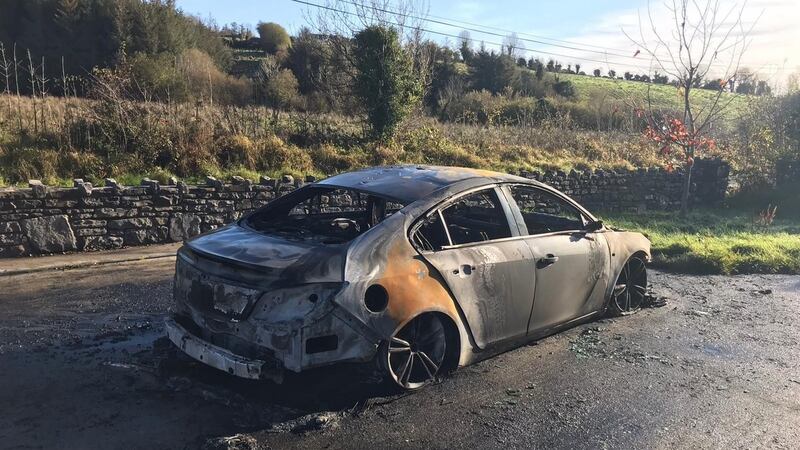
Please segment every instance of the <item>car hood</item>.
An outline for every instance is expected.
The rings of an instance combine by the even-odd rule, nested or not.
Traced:
[[[265,282],[279,286],[289,286],[308,283],[323,282],[338,282],[343,280],[343,267],[346,245],[326,245],[293,241],[251,230],[234,223],[212,232],[197,237],[185,242],[187,248],[205,259],[210,259],[220,264],[207,265],[207,271],[218,271],[223,273],[214,274],[227,278],[250,277],[255,276],[263,286]],[[237,268],[245,269],[237,272]]]

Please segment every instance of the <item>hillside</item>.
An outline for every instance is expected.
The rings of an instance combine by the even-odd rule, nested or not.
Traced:
[[[675,86],[667,85],[572,74],[558,74],[558,78],[571,81],[575,86],[578,96],[578,101],[582,103],[596,102],[598,98],[605,98],[623,101],[632,101],[638,103],[646,103],[648,96],[648,90],[653,106],[658,109],[682,110],[683,106],[681,94]],[[729,117],[736,117],[740,111],[746,108],[751,97],[747,95],[724,92],[720,102],[731,102],[726,112]],[[708,104],[716,98],[717,92],[704,89],[695,89],[692,93],[692,98],[698,100],[698,105]]]

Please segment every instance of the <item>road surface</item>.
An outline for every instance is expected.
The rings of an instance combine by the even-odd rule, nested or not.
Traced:
[[[240,380],[181,358],[163,337],[162,321],[170,306],[173,257],[66,270],[55,270],[0,277],[0,448],[381,448],[798,448],[800,444],[800,276],[686,276],[652,272],[653,292],[669,299],[667,305],[630,316],[586,324],[461,370],[415,395],[399,395],[376,381],[369,366],[342,366],[290,377],[284,386]]]

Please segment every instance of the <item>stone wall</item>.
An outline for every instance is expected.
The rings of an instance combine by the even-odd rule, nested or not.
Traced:
[[[541,181],[567,194],[591,211],[609,211],[642,212],[650,210],[675,210],[679,208],[683,184],[683,172],[679,170],[671,172],[658,168],[614,172],[594,170],[562,172],[550,171],[543,173],[522,172],[521,176]],[[692,185],[690,191],[690,205],[695,206],[716,206],[724,200],[728,185],[730,170],[729,164],[719,159],[698,159],[695,163],[692,174]]]
[[[129,246],[179,241],[230,222],[303,184],[286,175],[280,181],[264,177],[257,183],[237,177],[228,184],[209,177],[205,185],[190,186],[180,182],[165,186],[151,180],[144,180],[141,186],[122,186],[109,178],[103,188],[76,179],[74,188],[50,188],[32,179],[30,188],[0,191],[0,257],[111,249]],[[593,171],[573,172],[522,173],[527,177],[543,181],[565,192],[592,210],[621,210],[626,211],[671,210],[679,207],[682,173],[643,169],[634,171],[616,172]],[[716,160],[696,162],[692,199],[693,204],[715,205],[724,199],[729,169],[726,163]],[[305,182],[314,181],[313,177],[308,177]]]

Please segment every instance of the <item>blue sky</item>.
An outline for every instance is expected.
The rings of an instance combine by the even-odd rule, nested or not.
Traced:
[[[428,2],[429,14],[463,21],[476,22],[486,25],[557,37],[562,37],[591,26],[593,20],[605,13],[616,10],[634,8],[640,5],[642,1],[630,0],[619,0],[615,1],[603,0],[592,1],[582,0],[555,0],[533,1],[529,0],[489,1],[435,0]],[[286,0],[229,0],[224,2],[217,0],[178,0],[177,5],[186,12],[204,17],[213,16],[219,24],[233,22],[255,24],[260,21],[280,23],[293,32],[307,24],[302,12],[309,7]],[[324,0],[310,0],[311,3],[323,4]]]
[[[638,35],[640,18],[646,22],[649,8],[655,20],[668,36],[671,17],[661,0],[497,0],[427,0],[428,18],[440,17],[449,20],[472,22],[518,32],[524,38],[544,37],[570,41],[590,50],[582,51],[530,42],[522,42],[527,47],[526,56],[551,57],[541,52],[559,53],[554,58],[565,64],[581,63],[587,72],[600,67],[604,72],[613,67],[619,74],[623,71],[653,72],[653,61],[640,57],[634,59],[625,55],[632,55],[638,48],[622,31]],[[741,64],[759,72],[777,85],[791,73],[800,71],[800,28],[795,24],[800,15],[800,0],[748,0],[743,15],[744,24],[755,24],[750,36],[751,40]],[[177,5],[185,12],[205,18],[211,17],[220,25],[232,22],[254,25],[261,21],[279,23],[293,33],[307,25],[306,15],[310,7],[287,0],[177,0]],[[425,27],[437,32],[458,35],[459,28],[427,23]],[[472,39],[499,43],[504,38],[471,32]],[[447,38],[433,33],[429,38],[442,42]],[[720,3],[726,8],[736,6],[735,0]],[[324,4],[326,0],[307,0],[312,3]],[[608,55],[598,50],[598,46],[607,49]]]

